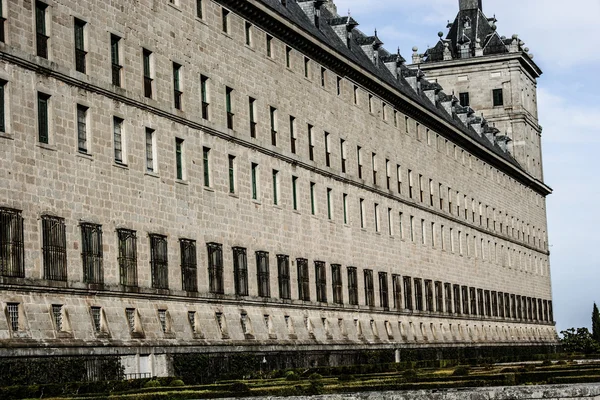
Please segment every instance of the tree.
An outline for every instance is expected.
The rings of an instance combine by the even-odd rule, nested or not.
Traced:
[[[600,344],[595,341],[587,328],[572,328],[561,332],[562,336],[561,342],[567,352],[591,354],[600,352]]]
[[[592,316],[592,337],[599,345],[600,343],[600,312],[595,302],[594,304]]]

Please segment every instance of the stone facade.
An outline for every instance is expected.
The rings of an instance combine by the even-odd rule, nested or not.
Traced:
[[[545,197],[551,192],[541,179],[529,175],[504,148],[458,117],[457,103],[438,89],[426,91],[427,81],[358,30],[351,20],[337,16],[331,4],[315,13],[315,2],[262,0],[101,2],[85,0],[7,1],[4,43],[0,44],[0,77],[3,81],[5,129],[0,138],[1,275],[0,280],[0,356],[121,354],[128,373],[168,374],[168,354],[177,352],[324,351],[437,346],[524,345],[555,343],[556,335],[553,323]],[[297,260],[308,261],[308,291],[301,301]],[[247,270],[234,273],[234,248],[246,248]],[[350,304],[349,267],[356,267],[356,304]],[[278,269],[282,254],[289,257],[289,277]],[[214,244],[221,245],[222,263],[214,264]],[[332,264],[341,266],[340,282],[334,282]],[[323,279],[316,279],[318,261],[325,263]],[[120,229],[136,232],[127,241],[118,235]],[[289,279],[290,296],[282,296],[282,288]],[[182,258],[185,243],[194,249]],[[136,272],[135,280],[123,271]]]

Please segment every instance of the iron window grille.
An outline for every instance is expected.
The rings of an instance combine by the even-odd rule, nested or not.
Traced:
[[[317,302],[325,303],[327,302],[326,281],[326,271],[325,262],[319,261],[315,261],[315,276],[316,292]]]
[[[332,278],[333,300],[333,303],[339,305],[343,304],[342,278],[341,265],[335,264],[331,264]]]
[[[180,239],[181,268],[182,272],[182,287],[185,292],[198,292],[197,275],[197,261],[196,240]]]
[[[419,278],[415,278],[414,280],[415,296],[415,310],[418,311],[423,311],[423,287],[422,280]]]
[[[285,255],[277,255],[278,267],[278,273],[279,293],[281,299],[291,299],[290,277],[289,256]]]
[[[214,294],[224,294],[223,271],[223,262],[222,245],[217,243],[207,243],[208,257],[208,264],[209,280],[210,292]]]
[[[158,310],[158,317],[162,332],[165,333],[167,333],[167,311],[165,310]]]
[[[131,333],[135,333],[136,331],[136,310],[133,308],[127,308],[126,311],[126,315],[129,327]]]
[[[379,272],[378,276],[379,278],[380,300],[380,306],[385,310],[389,310],[389,305],[388,282],[388,274],[384,272]]]
[[[350,305],[358,305],[358,288],[357,269],[354,267],[348,267],[347,271],[348,277],[348,301]]]
[[[151,67],[151,60],[152,52],[143,48],[143,60],[144,96],[147,98],[153,98],[153,81]]]
[[[157,289],[168,289],[168,265],[167,242],[166,236],[151,234],[149,235],[150,241],[151,263],[152,283],[152,288]]]
[[[88,223],[81,223],[82,245],[82,256],[83,266],[84,282],[95,284],[103,284],[104,280],[103,266],[102,233],[102,228],[100,225]]]
[[[87,51],[85,51],[85,30],[86,22],[82,21],[78,19],[75,19],[74,31],[75,43],[75,59],[76,71],[83,73],[86,73],[86,61]]]
[[[270,280],[269,257],[269,253],[262,251],[257,251],[256,254],[257,269],[258,287],[258,293],[259,297],[270,298]]]
[[[403,277],[404,293],[404,306],[405,310],[412,311],[413,309],[412,292],[411,277]]]
[[[44,215],[46,216],[42,216],[43,248],[44,278],[49,280],[60,281],[66,281],[67,277],[66,242],[66,229],[64,219],[57,217]]]
[[[306,301],[310,301],[309,275],[308,266],[308,260],[304,259],[297,259],[298,284],[299,300]]]
[[[246,248],[234,247],[233,250],[234,272],[235,294],[239,296],[248,296],[248,280],[247,257],[247,252]]]
[[[82,153],[88,153],[87,144],[87,114],[88,108],[81,105],[77,105],[77,121],[78,143],[78,151]]]
[[[52,313],[55,326],[57,332],[62,332],[63,330],[63,317],[62,312],[63,306],[61,305],[52,305]]]
[[[367,268],[364,272],[364,278],[365,300],[365,305],[369,307],[375,307],[374,292],[373,271]]]
[[[188,321],[190,325],[193,334],[197,332],[196,323],[196,312],[194,311],[188,311]]]
[[[111,34],[111,61],[112,77],[112,81],[113,85],[120,87],[121,85],[121,73],[122,67],[120,63],[120,56],[119,51],[120,37],[115,35]]]
[[[21,215],[21,211],[5,208],[0,208],[0,276],[24,278],[24,242],[23,219]]]
[[[392,286],[393,293],[394,307],[397,311],[402,309],[402,279],[400,275],[398,275],[394,274],[393,276],[392,274],[392,281],[393,287]]]
[[[425,297],[426,301],[425,306],[427,312],[434,312],[434,297],[432,283],[429,279],[424,282],[425,284]]]
[[[137,239],[136,232],[128,229],[119,229],[117,232],[119,246],[118,251],[118,259],[120,274],[120,284],[124,286],[133,287],[137,287]]]
[[[36,52],[37,56],[48,59],[48,44],[49,38],[47,35],[46,22],[48,5],[40,1],[36,1],[35,5],[36,27]]]
[[[101,317],[101,308],[92,306],[90,309],[95,333],[101,333],[102,328]]]
[[[9,321],[12,332],[17,332],[20,330],[19,321],[19,303],[7,303],[7,314],[8,312]]]

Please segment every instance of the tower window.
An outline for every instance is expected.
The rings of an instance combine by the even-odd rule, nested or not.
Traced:
[[[464,93],[459,93],[459,100],[460,104],[462,107],[466,107],[470,106],[470,97],[468,92],[462,92]]]
[[[493,106],[495,107],[504,105],[503,94],[503,89],[494,89],[493,92]]]

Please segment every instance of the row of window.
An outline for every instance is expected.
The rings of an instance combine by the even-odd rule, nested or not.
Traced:
[[[493,107],[500,107],[504,105],[503,88],[497,89],[492,89],[492,101]],[[459,102],[462,107],[470,107],[470,96],[469,92],[460,92],[459,95]]]
[[[392,275],[392,291],[395,310],[444,313],[543,321],[548,321],[551,309],[547,301],[463,286],[404,276]],[[66,229],[63,219],[50,216],[42,216],[42,243],[44,279],[62,281],[67,281]],[[25,277],[23,263],[24,259],[22,219],[18,212],[3,209],[1,215],[5,224],[0,227],[0,272],[2,276]],[[82,223],[80,227],[82,240],[81,248],[84,282],[92,284],[104,283],[102,229],[99,225]],[[137,232],[125,229],[117,229],[120,284],[131,287],[138,287]],[[149,234],[151,277],[151,288],[169,290],[169,263],[166,235]],[[197,292],[199,279],[196,248],[196,241],[188,239],[179,239],[182,287],[186,292]],[[225,294],[224,285],[223,245],[218,243],[207,243],[209,291],[215,294]],[[242,247],[233,247],[233,271],[235,296],[249,296],[247,249]],[[256,251],[257,296],[270,299],[270,257],[267,251]],[[291,299],[291,288],[290,259],[289,255],[277,254],[277,271],[280,299]],[[295,260],[297,270],[298,300],[311,301],[308,259],[299,258]],[[320,303],[328,303],[326,262],[314,261],[316,301]],[[342,267],[338,264],[331,264],[332,304],[344,305],[344,296],[342,288]],[[358,270],[354,267],[347,267],[347,305],[359,305]],[[365,306],[376,308],[373,269],[363,269]],[[379,284],[379,307],[389,309],[388,273],[380,271],[377,276]]]

